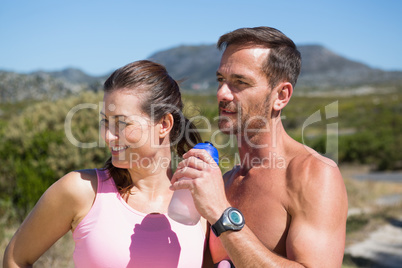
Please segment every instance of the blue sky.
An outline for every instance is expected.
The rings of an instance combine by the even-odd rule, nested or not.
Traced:
[[[78,68],[92,75],[103,75],[132,61],[146,58],[155,52],[183,44],[187,45],[214,44],[220,35],[240,27],[269,26],[277,28],[294,40],[296,44],[321,44],[334,52],[353,60],[365,63],[373,67],[388,70],[402,70],[402,20],[400,16],[402,9],[402,0],[340,0],[336,1],[302,0],[269,1],[265,0],[233,0],[175,1],[93,0],[68,0],[63,1],[47,0],[0,0],[0,70],[27,72],[38,70],[52,71],[70,67]]]

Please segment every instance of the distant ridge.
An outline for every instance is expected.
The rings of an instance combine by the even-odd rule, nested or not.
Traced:
[[[388,71],[372,68],[365,64],[350,60],[335,53],[320,45],[300,45],[298,47],[302,55],[302,71],[296,86],[299,92],[307,91],[312,92],[324,92],[330,90],[342,91],[362,87],[385,87],[389,88],[402,87],[402,71]],[[0,71],[0,102],[14,102],[29,99],[55,99],[87,90],[97,91],[102,89],[102,84],[108,76],[98,77],[91,76],[78,69],[68,68],[63,70],[50,72],[39,71],[28,74],[21,74],[13,72]],[[199,92],[215,91],[217,86],[215,75],[222,53],[213,45],[182,45],[154,53],[148,59],[164,64],[172,77],[181,82],[181,87],[185,90]]]
[[[100,78],[91,76],[78,69],[74,68],[66,68],[66,69],[59,71],[46,72],[42,71],[38,71],[31,73],[34,74],[39,74],[37,75],[44,74],[48,74],[52,77],[56,79],[60,79],[65,81],[68,82],[76,84],[85,83],[93,83],[99,80],[99,79]]]
[[[402,82],[402,71],[385,71],[378,69],[372,68],[365,64],[347,59],[319,45],[304,45],[297,48],[300,50],[302,57],[302,68],[298,83],[298,87],[315,87],[328,88],[351,87],[386,85],[394,85]]]
[[[163,64],[171,75],[173,77],[177,80],[183,80],[183,87],[195,90],[205,90],[212,87],[216,87],[216,71],[218,67],[222,53],[217,49],[215,45],[185,46],[181,46],[158,52],[150,56],[148,59]]]
[[[324,88],[356,87],[360,86],[375,85],[394,84],[402,82],[402,72],[390,72],[372,68],[365,64],[350,60],[340,56],[320,45],[300,45],[298,47],[302,56],[302,68],[297,87],[304,88],[317,87]],[[215,78],[215,74],[219,64],[221,53],[214,45],[204,45],[200,46],[181,46],[158,52],[148,58],[165,65],[170,73],[177,79],[186,79],[182,86],[194,89],[204,89],[212,86],[216,87]]]
[[[27,74],[23,74],[12,72],[0,71],[0,103],[5,102],[9,102],[11,103],[26,100],[52,100],[68,96],[69,95],[78,93],[85,90],[96,91],[100,90],[103,82],[105,78],[90,76],[78,69],[69,68],[64,70],[52,72],[38,71]]]

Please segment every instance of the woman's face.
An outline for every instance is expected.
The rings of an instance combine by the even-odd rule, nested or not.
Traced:
[[[115,167],[131,169],[138,166],[139,161],[145,163],[147,159],[151,161],[156,152],[159,138],[157,133],[159,133],[158,124],[153,123],[148,115],[141,111],[141,106],[144,99],[144,94],[133,94],[130,90],[122,89],[118,89],[104,95],[102,112],[101,113],[101,126],[102,136],[110,150],[112,155],[112,162]]]

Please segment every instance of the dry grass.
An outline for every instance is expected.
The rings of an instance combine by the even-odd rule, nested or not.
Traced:
[[[347,189],[348,197],[349,208],[362,208],[360,209],[368,208],[372,210],[381,209],[385,208],[376,204],[376,200],[381,197],[386,196],[397,194],[402,194],[402,183],[393,182],[371,181],[367,180],[363,181],[354,179],[354,175],[368,173],[369,169],[368,167],[356,166],[341,166],[341,172]]]
[[[71,232],[69,232],[58,241],[35,263],[34,267],[51,267],[70,268],[74,268],[74,264],[73,261],[72,256],[74,249],[74,244]]]
[[[74,249],[74,244],[71,232],[69,232],[58,241],[43,255],[39,259],[34,265],[34,267],[41,268],[51,268],[55,267],[60,268],[74,268],[72,256]],[[3,261],[3,254],[8,243],[18,227],[16,226],[11,228],[7,228],[4,230],[4,237],[0,244],[0,263],[4,262]]]

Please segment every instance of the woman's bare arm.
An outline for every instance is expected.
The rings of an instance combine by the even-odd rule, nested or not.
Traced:
[[[31,267],[36,260],[43,254],[60,238],[75,226],[79,220],[83,218],[90,209],[95,198],[94,183],[96,183],[96,174],[94,170],[88,170],[86,171],[72,172],[67,174],[52,185],[42,196],[32,211],[24,221],[11,240],[4,254],[3,266],[6,268],[10,267]]]

